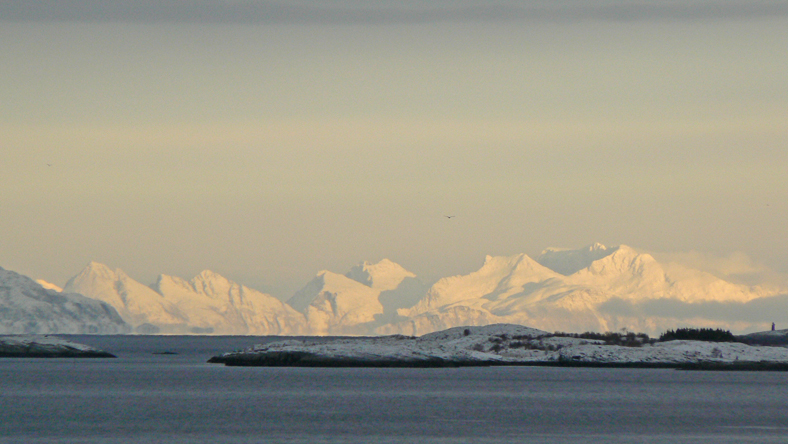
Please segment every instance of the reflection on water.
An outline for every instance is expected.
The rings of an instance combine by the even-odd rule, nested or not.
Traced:
[[[128,443],[255,442],[325,443],[554,443],[623,442],[666,443],[695,442],[734,443],[788,443],[788,373],[723,372],[685,372],[662,369],[596,369],[517,367],[414,369],[234,368],[204,363],[212,355],[262,342],[265,338],[233,337],[135,337],[75,337],[78,341],[103,348],[118,355],[118,359],[0,359],[0,443]],[[178,354],[153,354],[167,351]]]

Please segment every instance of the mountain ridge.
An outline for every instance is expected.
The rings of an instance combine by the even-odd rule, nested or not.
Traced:
[[[109,303],[139,333],[215,334],[352,335],[396,334],[417,335],[464,325],[485,325],[493,323],[516,323],[546,330],[577,331],[605,331],[625,328],[653,334],[691,322],[696,326],[723,327],[739,308],[751,314],[757,307],[783,303],[780,294],[788,294],[788,288],[767,289],[731,283],[708,273],[671,263],[660,263],[652,256],[625,245],[610,247],[597,243],[576,250],[547,248],[535,259],[523,253],[510,256],[487,256],[479,269],[468,274],[444,277],[431,286],[423,285],[415,274],[387,258],[376,263],[360,262],[344,274],[323,270],[285,302],[230,280],[209,270],[204,270],[189,280],[161,274],[150,287],[137,282],[121,271],[92,261],[63,288]],[[733,325],[739,329],[764,329],[771,322],[764,318],[779,310],[770,310]],[[689,320],[684,312],[701,313]],[[703,309],[711,313],[704,318]]]
[[[105,265],[91,262],[78,274],[68,282],[64,288],[108,303],[117,309],[139,333],[192,334],[301,334],[305,332],[303,316],[274,297],[243,286],[209,270],[205,270],[190,280],[162,274],[149,286],[136,282],[120,269],[112,270]]]

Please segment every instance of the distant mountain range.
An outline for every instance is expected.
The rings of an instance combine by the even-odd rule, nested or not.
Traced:
[[[480,269],[467,275],[447,277],[428,287],[416,275],[388,259],[374,264],[363,262],[343,275],[323,270],[286,302],[236,283],[207,270],[190,280],[164,275],[148,286],[137,282],[123,272],[93,262],[67,282],[60,294],[54,285],[19,279],[0,282],[0,295],[19,307],[17,300],[26,293],[53,295],[83,294],[87,301],[111,307],[121,320],[117,328],[145,334],[352,335],[404,334],[420,335],[457,326],[513,323],[549,331],[615,331],[623,328],[657,334],[669,328],[696,326],[732,329],[738,331],[768,329],[772,320],[788,320],[788,296],[788,289],[740,285],[726,281],[711,274],[672,263],[662,265],[651,256],[624,245],[610,248],[598,243],[579,250],[546,249],[535,260],[524,254],[507,257],[487,257]],[[34,312],[0,311],[0,334],[11,328],[20,329],[17,317],[27,319],[28,330],[44,323],[31,321]],[[108,326],[90,327],[98,333],[115,332]],[[46,315],[52,331],[56,311]],[[14,290],[19,284],[27,290]]]
[[[608,248],[599,243],[580,250],[547,249],[535,260],[524,254],[508,257],[487,257],[481,269],[468,275],[445,278],[438,281],[417,304],[408,309],[398,310],[402,320],[379,328],[378,333],[399,332],[418,335],[461,325],[485,325],[495,323],[514,323],[550,331],[614,331],[622,328],[654,334],[681,325],[726,326],[724,322],[699,316],[689,321],[683,313],[688,306],[710,304],[734,308],[756,299],[776,296],[779,292],[730,283],[704,272],[677,266],[663,267],[651,255],[640,253],[624,245]],[[765,319],[758,328],[766,327]]]
[[[238,284],[210,271],[204,271],[189,281],[177,277],[162,275],[149,287],[132,279],[121,270],[113,270],[102,264],[91,262],[78,274],[69,280],[64,287],[65,292],[79,293],[113,306],[124,320],[131,324],[137,333],[155,334],[289,335],[307,333],[304,315],[274,297]]]

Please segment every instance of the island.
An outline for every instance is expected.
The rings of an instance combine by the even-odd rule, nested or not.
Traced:
[[[8,336],[0,336],[0,358],[114,358],[117,357],[105,351],[96,349],[86,345],[72,342],[60,337],[48,335],[10,335]]]
[[[244,350],[225,353],[211,358],[208,362],[234,366],[360,367],[450,367],[473,366],[548,366],[674,368],[693,370],[788,370],[788,348],[782,347],[750,345],[739,342],[712,342],[688,340],[678,340],[659,342],[631,335],[632,340],[622,345],[615,345],[603,339],[588,339],[577,335],[550,333],[524,326],[508,324],[458,327],[417,337],[397,335],[377,337],[344,337],[331,340],[319,339],[290,339],[253,346]]]

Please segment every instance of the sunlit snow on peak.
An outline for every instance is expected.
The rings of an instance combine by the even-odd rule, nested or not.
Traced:
[[[607,247],[600,243],[595,243],[581,249],[571,249],[549,248],[545,249],[536,259],[538,263],[558,273],[568,276],[588,267],[595,261],[603,258],[612,254],[623,247],[629,248],[625,246]]]
[[[407,270],[398,264],[388,259],[383,259],[380,262],[373,264],[366,261],[353,267],[344,275],[347,277],[370,287],[382,291],[392,290],[396,289],[405,278],[415,278],[415,274]]]
[[[64,290],[63,289],[55,284],[49,282],[42,279],[37,279],[36,282],[44,288],[49,290],[53,290],[58,292],[62,292]]]

